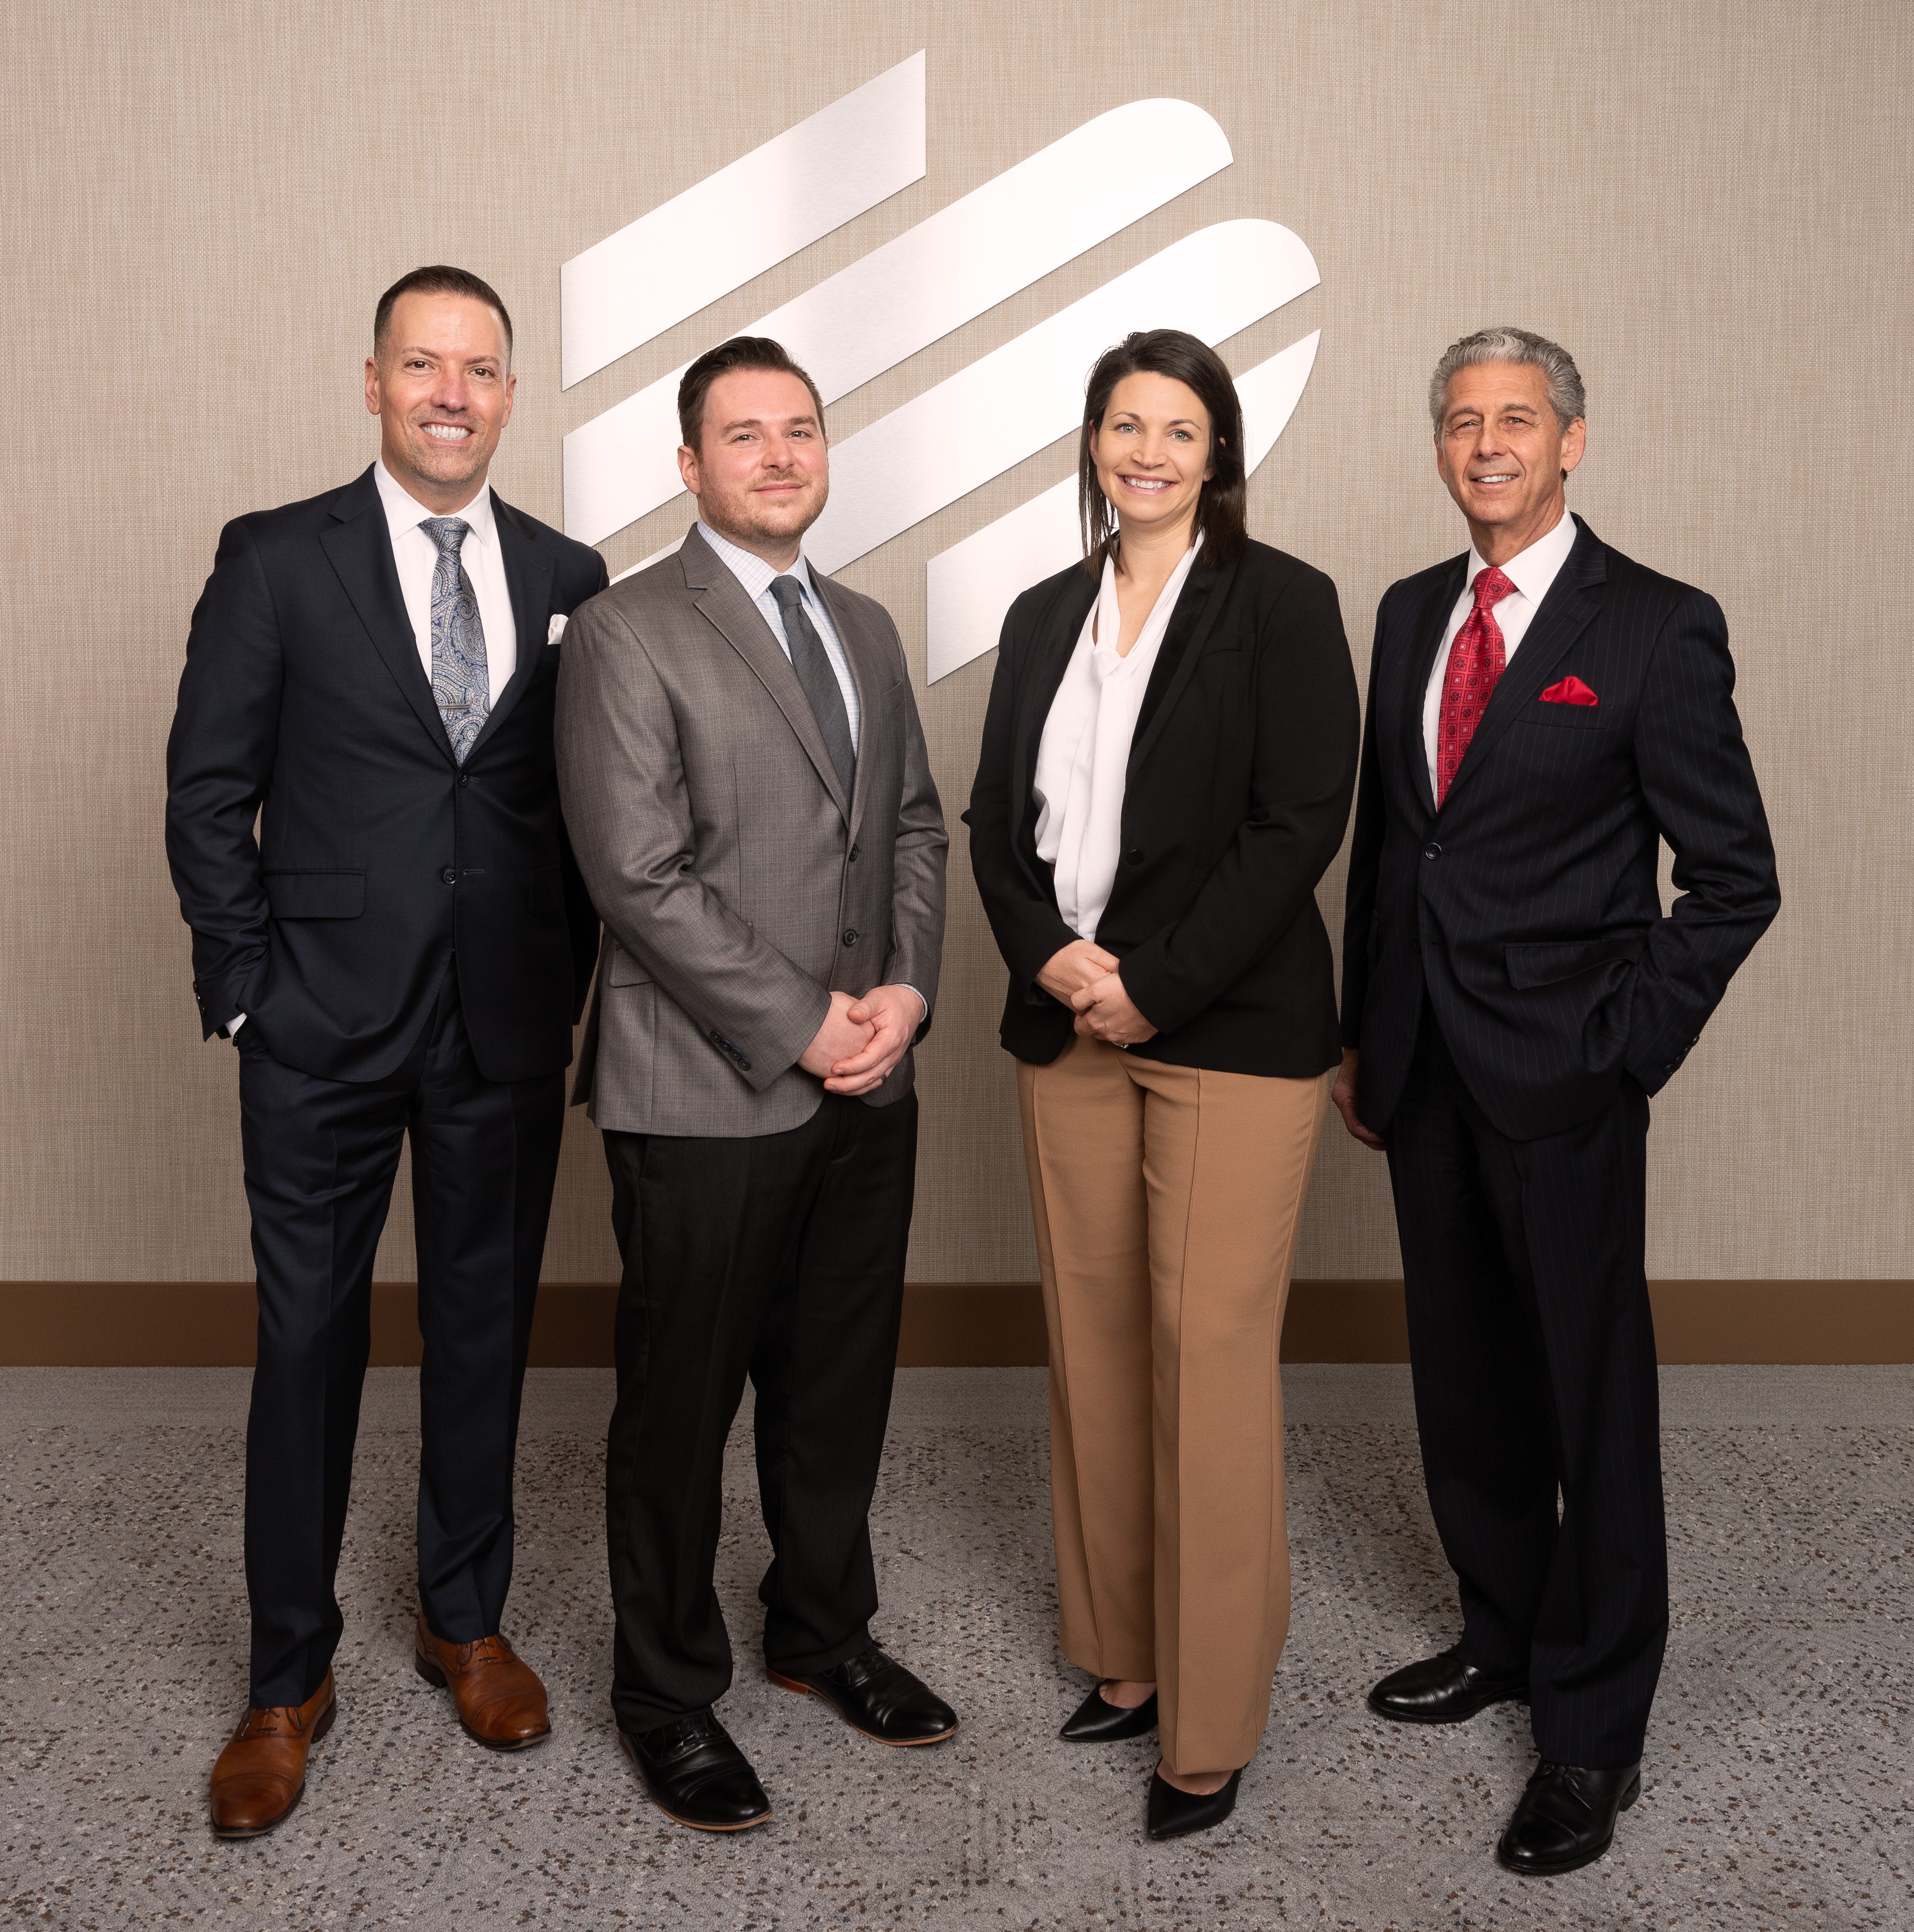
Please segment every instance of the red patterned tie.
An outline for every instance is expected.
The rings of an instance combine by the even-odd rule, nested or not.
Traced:
[[[1446,666],[1438,712],[1436,749],[1436,802],[1440,806],[1462,760],[1506,662],[1504,638],[1492,614],[1492,606],[1514,592],[1515,585],[1498,568],[1486,567],[1473,580],[1474,607],[1455,637]]]

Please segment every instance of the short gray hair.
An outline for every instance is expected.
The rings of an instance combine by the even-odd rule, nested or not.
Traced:
[[[1562,430],[1575,419],[1586,418],[1583,381],[1571,356],[1558,345],[1532,332],[1513,327],[1496,327],[1480,330],[1451,344],[1439,360],[1430,382],[1430,406],[1432,424],[1440,435],[1448,388],[1455,374],[1464,368],[1494,362],[1506,362],[1538,368],[1545,374],[1548,400]]]

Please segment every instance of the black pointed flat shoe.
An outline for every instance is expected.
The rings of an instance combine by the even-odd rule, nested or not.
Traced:
[[[1235,1808],[1241,1774],[1239,1768],[1215,1793],[1201,1796],[1185,1792],[1166,1781],[1159,1769],[1153,1776],[1148,1796],[1147,1831],[1151,1840],[1162,1840],[1210,1828],[1226,1821]]]
[[[1521,1876],[1550,1876],[1570,1872],[1598,1860],[1611,1847],[1618,1814],[1635,1804],[1640,1793],[1640,1764],[1614,1768],[1590,1768],[1546,1763],[1538,1765],[1496,1846],[1496,1858],[1502,1867]]]
[[[1156,1729],[1158,1724],[1158,1696],[1154,1692],[1140,1705],[1130,1708],[1117,1706],[1102,1696],[1100,1682],[1060,1727],[1058,1736],[1068,1742],[1101,1744],[1141,1736]]]

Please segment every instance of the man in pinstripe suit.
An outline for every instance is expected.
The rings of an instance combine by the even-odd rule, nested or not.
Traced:
[[[1438,472],[1469,524],[1469,552],[1393,586],[1378,610],[1348,891],[1340,1110],[1357,1139],[1388,1152],[1402,1250],[1418,1425],[1432,1512],[1459,1585],[1463,1628],[1454,1648],[1394,1672],[1369,1694],[1372,1710],[1401,1722],[1460,1722],[1496,1701],[1527,1698],[1540,1761],[1497,1846],[1500,1862],[1520,1874],[1552,1875],[1599,1858],[1639,1789],[1644,1734],[1667,1633],[1667,1592],[1654,1347],[1643,1256],[1648,1100],[1676,1071],[1779,905],[1772,844],[1736,709],[1724,617],[1712,598],[1621,556],[1566,511],[1564,484],[1586,441],[1582,380],[1567,352],[1528,331],[1490,329],[1452,346],[1430,387]],[[1678,896],[1663,914],[1656,866],[1665,838]]]

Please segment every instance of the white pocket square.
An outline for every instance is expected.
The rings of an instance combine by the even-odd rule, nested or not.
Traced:
[[[566,614],[554,614],[550,618],[546,641],[548,646],[557,644],[568,621]]]

